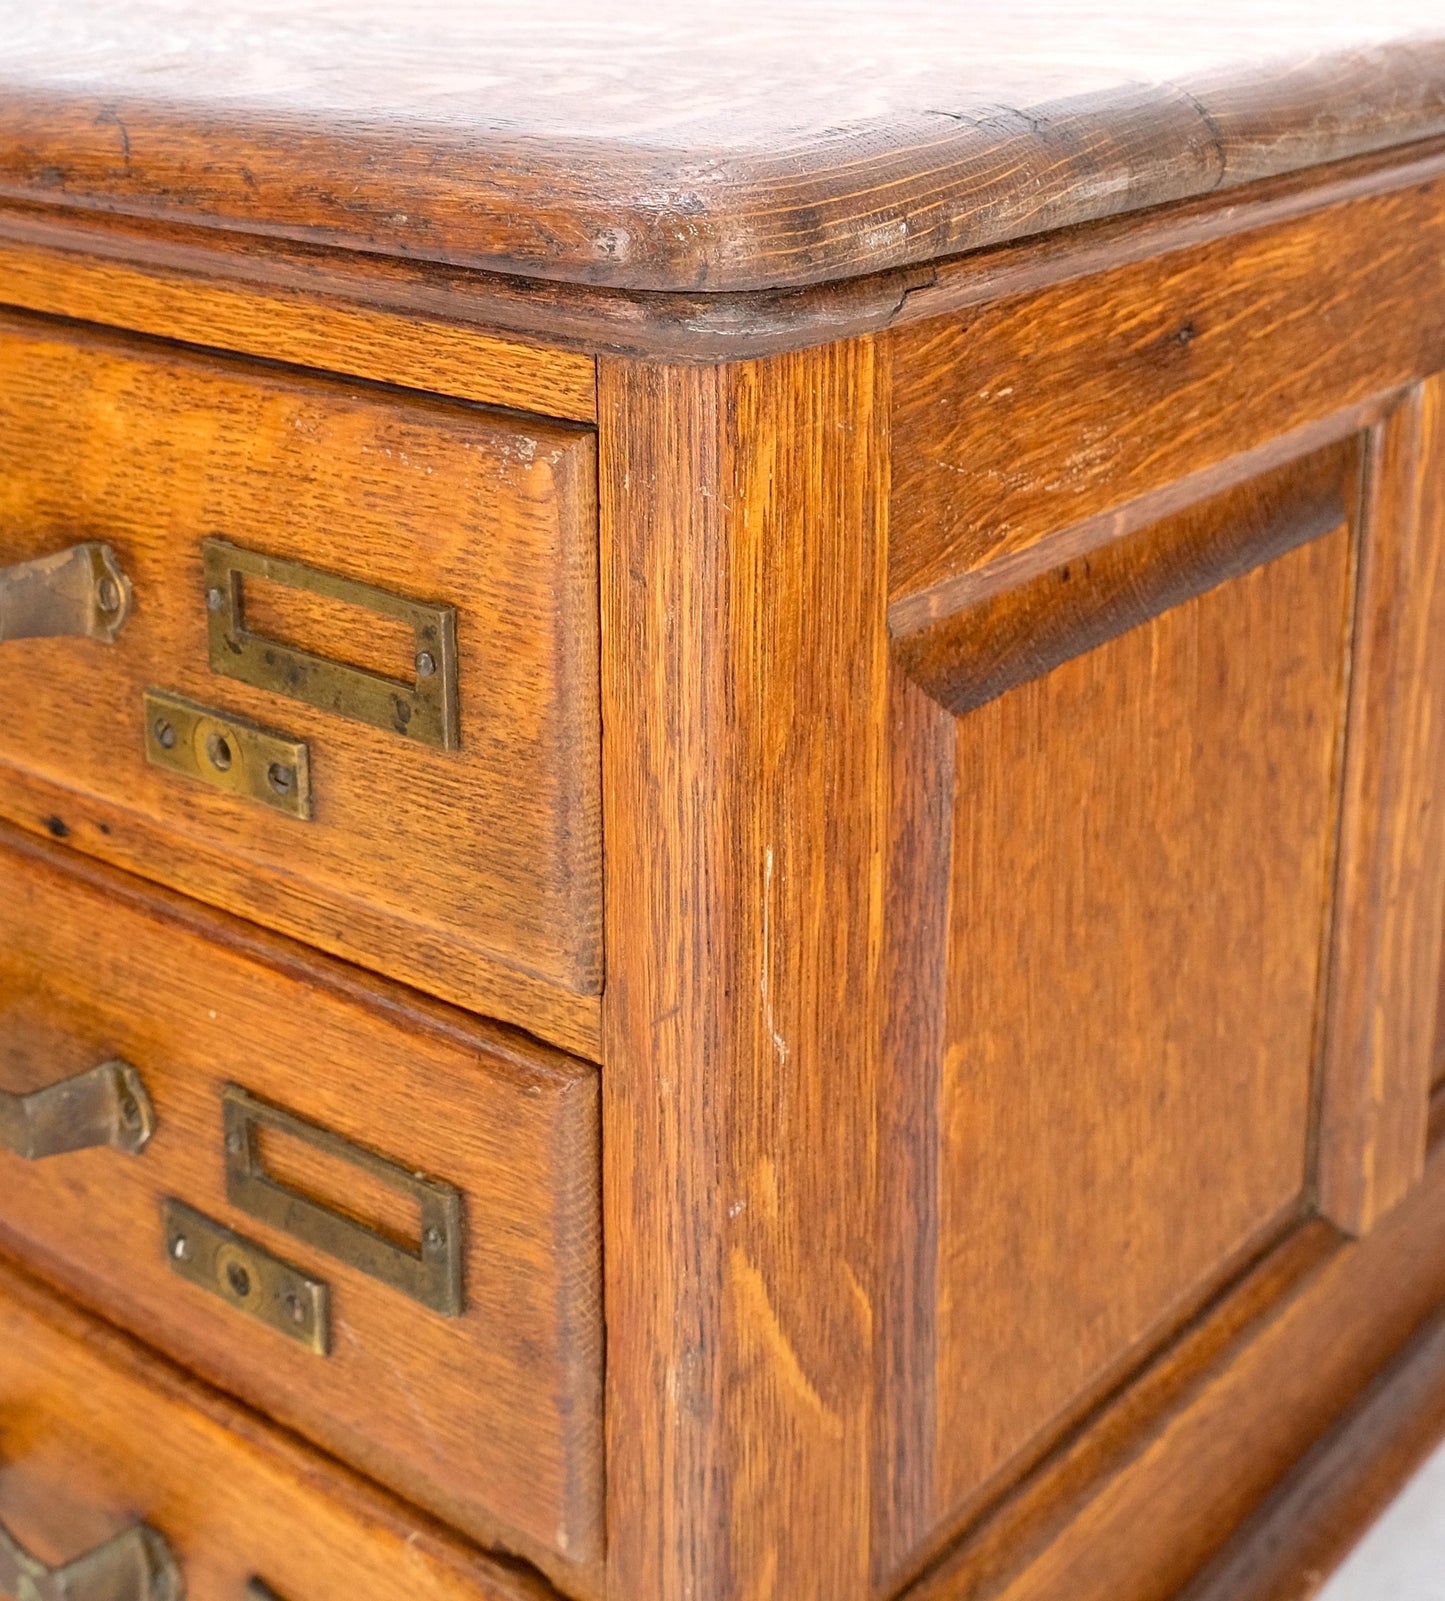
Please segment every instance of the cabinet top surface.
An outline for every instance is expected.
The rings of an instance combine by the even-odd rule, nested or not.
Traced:
[[[662,0],[555,0],[538,10],[486,0],[72,0],[64,7],[0,0],[0,197],[132,214],[615,288],[718,292],[817,283],[910,264],[1445,133],[1445,20],[1438,0],[1227,0],[1183,14],[1172,0],[1036,0],[978,8],[947,0],[729,0],[701,9]]]

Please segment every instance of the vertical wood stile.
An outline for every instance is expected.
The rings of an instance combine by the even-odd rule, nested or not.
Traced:
[[[879,1076],[880,1206],[878,1281],[882,1315],[877,1324],[876,1487],[873,1511],[874,1575],[877,1593],[891,1594],[937,1525],[935,1432],[937,1427],[941,1064],[948,1045],[948,968],[958,733],[956,718],[902,672],[894,670],[889,699],[890,785],[886,916],[883,1049]]]
[[[1437,377],[1416,388],[1371,435],[1365,475],[1359,587],[1348,714],[1334,942],[1329,972],[1319,1126],[1318,1182],[1320,1211],[1349,1234],[1365,1234],[1423,1175],[1445,908],[1445,380]]]
[[[611,1594],[629,1601],[728,1601],[744,1597],[849,1601],[867,1594],[874,1302],[876,1001],[880,967],[884,795],[886,384],[881,348],[866,339],[720,369],[603,362],[600,375],[608,975],[604,1008],[604,1135]]]

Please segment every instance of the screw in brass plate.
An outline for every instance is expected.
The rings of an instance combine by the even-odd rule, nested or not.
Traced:
[[[267,774],[268,782],[275,793],[283,796],[291,793],[295,780],[295,769],[282,763],[271,763],[268,768]]]
[[[189,1260],[191,1255],[190,1241],[183,1235],[177,1235],[172,1239],[170,1247],[171,1253],[176,1260],[184,1262]]]
[[[221,588],[213,587],[207,590],[206,601],[208,609],[213,612],[219,612],[224,608],[225,598]]]
[[[172,724],[164,719],[157,719],[153,726],[154,735],[158,744],[164,749],[168,750],[173,748],[176,743],[176,733]]]
[[[435,658],[428,652],[424,651],[417,654],[415,661],[415,666],[418,677],[424,679],[433,676],[436,670]]]
[[[122,595],[120,587],[116,580],[108,576],[100,579],[97,588],[97,603],[102,613],[112,615],[120,610],[122,603]]]
[[[233,760],[233,751],[229,740],[222,733],[212,733],[206,738],[206,754],[213,767],[222,772],[229,770]]]

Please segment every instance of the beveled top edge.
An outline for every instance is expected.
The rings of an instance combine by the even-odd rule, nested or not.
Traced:
[[[543,279],[635,291],[734,292],[809,286],[913,265],[1445,134],[1445,23],[1434,0],[1377,0],[1363,20],[1339,0],[1222,1],[1204,17],[1179,18],[1162,0],[1118,0],[1095,13],[1067,0],[1032,0],[986,16],[937,0],[878,7],[860,0],[731,0],[703,18],[657,0],[625,6],[564,0],[524,17],[492,0],[419,0],[400,15],[379,0],[237,0],[209,15],[186,0],[76,0],[60,10],[0,0],[0,196]]]

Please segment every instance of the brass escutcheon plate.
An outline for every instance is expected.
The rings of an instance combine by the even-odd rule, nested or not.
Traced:
[[[228,794],[255,801],[298,820],[310,820],[313,815],[309,752],[305,742],[153,688],[144,694],[146,756],[151,764],[201,781]]]
[[[201,542],[211,671],[392,733],[450,751],[459,748],[458,669],[455,607],[422,602],[303,563],[249,551],[216,537]],[[245,624],[244,580],[250,576],[405,622],[413,630],[414,679],[402,680],[325,657],[250,631]]]
[[[330,1313],[328,1286],[176,1199],[165,1199],[162,1210],[166,1254],[172,1270],[183,1279],[214,1294],[238,1310],[323,1356],[329,1353]]]

